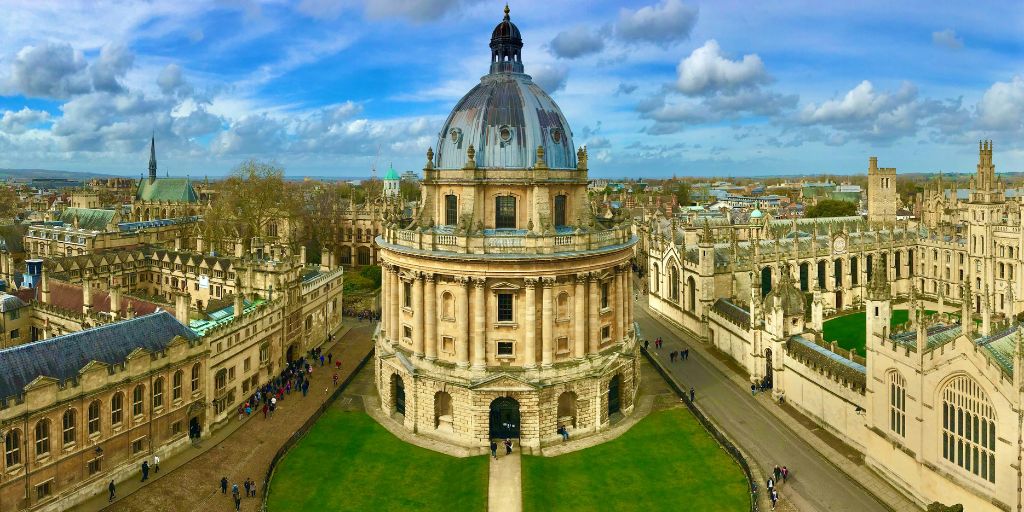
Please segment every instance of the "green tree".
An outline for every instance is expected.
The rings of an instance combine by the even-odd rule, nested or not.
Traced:
[[[805,210],[805,217],[810,218],[835,217],[851,216],[856,214],[857,208],[857,204],[852,202],[837,200],[821,200],[815,205],[810,207]]]
[[[691,204],[691,187],[689,183],[685,182],[681,182],[676,185],[673,192],[676,197],[678,204],[683,206],[687,206]]]
[[[247,160],[234,169],[226,180],[222,182],[218,196],[211,206],[206,219],[211,237],[211,241],[222,240],[226,236],[236,236],[241,239],[245,248],[249,249],[253,237],[262,236],[266,227],[272,220],[283,218],[290,220],[289,226],[293,225],[302,201],[296,200],[300,189],[286,185],[283,168],[273,163],[268,163],[255,160]],[[278,237],[287,237],[289,234],[278,232]]]
[[[14,218],[17,214],[19,210],[18,203],[18,196],[14,188],[9,186],[0,184],[0,219]]]

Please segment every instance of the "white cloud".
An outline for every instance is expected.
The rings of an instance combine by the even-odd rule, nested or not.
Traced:
[[[657,5],[646,6],[637,10],[621,9],[616,27],[616,35],[620,38],[627,41],[641,41],[665,45],[688,38],[697,20],[698,10],[683,4],[681,0],[665,0]]]
[[[1024,129],[1024,77],[1017,75],[1008,82],[996,82],[985,92],[978,105],[978,110],[981,126],[988,129],[1018,131]]]
[[[123,91],[124,87],[120,81],[132,66],[134,61],[134,56],[124,44],[107,44],[102,47],[99,56],[90,66],[90,72],[94,90],[98,91],[117,92]]]
[[[955,31],[951,29],[945,29],[947,30],[937,31],[932,33],[932,40],[933,44],[955,50],[963,48],[963,42],[962,38],[958,37]]]
[[[465,3],[461,0],[365,0],[365,12],[367,17],[374,19],[397,17],[402,17],[418,23],[422,23],[438,19],[450,12],[454,11]]]
[[[182,68],[177,64],[172,63],[167,65],[160,73],[157,79],[157,84],[163,94],[168,95],[176,95],[187,96],[192,93],[192,88],[185,80],[183,76]]]
[[[742,60],[730,60],[723,55],[717,41],[712,39],[707,41],[702,47],[696,49],[687,57],[680,62],[677,68],[678,79],[675,86],[682,92],[689,95],[705,94],[721,90],[730,90],[757,85],[768,81],[768,76],[763,63],[758,55],[750,54],[743,56]]]
[[[20,111],[5,111],[0,119],[0,131],[11,134],[20,134],[25,132],[32,126],[46,121],[50,119],[49,112],[33,110],[27,107],[23,107]]]
[[[553,94],[558,91],[564,88],[567,82],[569,69],[565,66],[546,64],[533,66],[530,71],[533,81],[549,94]]]
[[[600,33],[592,30],[587,26],[578,24],[578,26],[559,32],[548,45],[551,53],[560,58],[574,59],[598,52],[604,48],[604,36]]]
[[[842,98],[825,101],[819,105],[811,104],[806,105],[799,117],[802,122],[808,124],[842,124],[874,119],[883,111],[893,109],[917,97],[917,88],[910,83],[906,81],[895,94],[875,91],[872,82],[865,80],[845,94]]]
[[[30,46],[22,48],[17,54],[11,66],[11,71],[8,81],[8,88],[16,94],[23,94],[30,97],[63,98],[91,91],[91,80],[86,72],[87,64],[84,55],[67,44],[46,43],[39,46]]]

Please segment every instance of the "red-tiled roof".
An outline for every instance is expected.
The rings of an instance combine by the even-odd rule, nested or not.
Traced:
[[[51,305],[74,312],[82,312],[84,297],[82,286],[78,284],[70,284],[50,278],[49,282],[50,300]],[[159,305],[133,297],[129,297],[122,294],[119,315],[123,316],[130,302],[135,315],[146,315],[154,312],[159,308],[174,314],[173,307]],[[110,296],[107,290],[94,287],[91,291],[92,299],[92,307],[94,311],[105,312],[110,312]]]

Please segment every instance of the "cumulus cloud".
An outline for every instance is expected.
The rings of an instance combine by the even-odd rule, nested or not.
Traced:
[[[81,51],[76,50],[66,43],[47,43],[37,46],[26,46],[17,53],[12,63],[6,87],[11,93],[40,98],[62,99],[95,91],[116,92],[125,91],[121,80],[133,64],[134,56],[124,45],[109,44],[102,47],[99,55],[90,65]]]
[[[151,132],[167,133],[171,122],[170,111],[175,104],[166,100],[149,98],[138,92],[119,93],[95,92],[75,97],[60,107],[64,114],[54,122],[50,133],[59,138],[65,150],[94,152],[103,151],[116,151],[135,146],[139,141],[147,139]]]
[[[48,112],[29,109],[28,107],[24,107],[18,111],[5,111],[0,119],[0,131],[10,134],[22,134],[33,126],[51,119]]]
[[[218,155],[257,155],[278,152],[284,149],[287,138],[286,127],[282,121],[271,117],[266,114],[246,116],[232,123],[227,130],[220,132],[211,143],[211,152]]]
[[[561,58],[574,59],[598,52],[604,48],[604,38],[602,34],[584,25],[578,26],[559,32],[548,45],[549,49],[553,55]]]
[[[375,19],[394,17],[402,17],[418,23],[426,22],[438,19],[450,12],[455,10],[466,2],[462,0],[365,0],[365,12],[367,17]]]
[[[565,66],[546,64],[531,68],[530,73],[534,82],[542,88],[547,94],[552,94],[564,88],[567,82],[569,69]]]
[[[629,95],[636,91],[638,87],[636,84],[621,82],[618,86],[615,93],[617,95]]]
[[[740,60],[730,60],[724,56],[717,41],[712,39],[707,41],[679,63],[677,70],[678,76],[676,86],[683,94],[693,95],[704,94],[720,90],[730,90],[762,84],[768,81],[768,76],[763,63],[757,54],[747,54]]]
[[[108,44],[101,48],[99,57],[91,64],[90,70],[94,91],[118,92],[124,91],[124,87],[120,80],[131,67],[134,61],[134,56],[126,46],[118,44]]]
[[[978,110],[981,126],[988,129],[1017,131],[1024,130],[1024,77],[1017,75],[1008,82],[995,82],[984,94],[978,105]]]
[[[857,123],[867,120],[873,120],[882,112],[894,109],[916,98],[918,89],[912,84],[906,81],[897,92],[892,94],[876,91],[870,81],[864,80],[841,98],[829,100],[817,105],[812,103],[805,106],[799,116],[800,121],[806,124],[830,124],[837,125]]]
[[[186,115],[178,116],[172,118],[172,130],[174,134],[184,139],[191,139],[219,131],[222,127],[224,122],[223,118],[210,113],[204,108],[196,108]]]
[[[951,29],[945,29],[947,30],[937,31],[932,33],[932,40],[933,44],[950,49],[961,49],[963,46],[963,42],[962,38],[958,37],[955,31]]]
[[[617,36],[624,41],[645,42],[666,45],[688,38],[697,20],[698,10],[683,4],[681,0],[664,0],[658,4],[644,7],[637,10],[621,9],[618,18],[615,30]]]
[[[182,69],[178,64],[173,63],[166,66],[159,74],[157,80],[157,84],[163,94],[168,95],[189,96],[192,92],[192,87],[184,80]]]

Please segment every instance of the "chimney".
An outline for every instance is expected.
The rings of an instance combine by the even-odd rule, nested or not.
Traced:
[[[187,326],[189,325],[189,307],[191,299],[189,294],[186,292],[178,292],[175,296],[175,318],[181,323]]]
[[[330,269],[331,257],[331,251],[325,247],[322,249],[321,256],[321,264],[322,270],[326,272]]]
[[[175,251],[179,251],[179,253],[182,249],[182,239],[179,235],[179,237],[175,237],[175,244],[174,242]]]
[[[135,314],[131,301],[129,300],[125,309],[125,318],[127,319],[131,319],[135,317]]]
[[[121,292],[119,286],[114,286],[112,282],[109,289],[110,305],[110,312],[114,320],[116,320],[120,317],[121,305]]]
[[[871,173],[875,172],[878,170],[877,163],[877,158],[876,156],[873,156],[869,157],[869,168],[868,172]]]
[[[48,275],[44,267],[41,271],[40,297],[40,301],[45,304],[50,304],[50,293],[48,281]]]
[[[305,245],[300,246],[300,264],[305,265],[307,261],[307,250]]]
[[[87,276],[83,281],[82,285],[83,303],[83,314],[89,314],[92,308],[92,289],[91,282]]]
[[[244,294],[242,288],[241,280],[236,278],[235,288],[234,303],[234,315],[236,319],[244,314]]]

